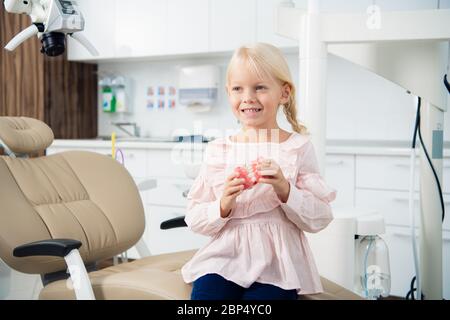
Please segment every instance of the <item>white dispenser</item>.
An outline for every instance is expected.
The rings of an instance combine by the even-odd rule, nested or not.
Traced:
[[[213,105],[217,102],[220,73],[219,67],[212,65],[202,65],[196,66],[185,67],[180,70],[179,81],[179,104],[185,106],[190,110],[194,112],[202,112],[209,111]]]
[[[112,87],[114,88],[116,100],[116,112],[131,113],[132,111],[129,94],[130,88],[130,80],[122,76],[117,76],[112,79]]]

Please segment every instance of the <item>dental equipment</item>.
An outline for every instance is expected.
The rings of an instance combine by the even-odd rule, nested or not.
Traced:
[[[33,24],[19,33],[4,47],[7,51],[13,51],[22,43],[36,34],[42,43],[41,52],[49,56],[57,56],[64,53],[66,45],[66,35],[70,36],[86,48],[91,55],[97,56],[98,52],[95,48],[83,34],[79,32],[84,30],[85,21],[76,2],[68,0],[30,0],[26,1],[18,0],[5,0],[4,4],[6,11],[13,13],[24,14],[28,14]]]
[[[432,163],[436,171],[436,177],[442,180],[443,136],[443,114],[447,109],[447,93],[442,84],[442,76],[448,66],[448,42],[450,38],[450,10],[433,10],[381,12],[378,6],[370,6],[365,14],[321,13],[319,9],[320,0],[308,0],[307,11],[292,7],[292,5],[280,6],[277,13],[277,34],[299,41],[299,88],[300,96],[299,107],[303,116],[302,122],[309,128],[316,150],[321,171],[324,175],[324,168],[326,133],[326,77],[328,52],[360,65],[406,89],[423,100],[422,120],[421,126],[424,143],[432,152]],[[426,159],[422,147],[420,174],[421,217],[420,242],[420,273],[421,289],[425,299],[442,299],[443,294],[442,271],[442,228],[440,198],[436,185],[435,177]]]

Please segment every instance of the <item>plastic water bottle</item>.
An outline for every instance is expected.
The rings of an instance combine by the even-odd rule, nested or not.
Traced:
[[[391,286],[391,280],[388,247],[382,238],[376,235],[362,237],[357,246],[357,255],[356,260],[357,266],[357,270],[360,279],[359,288],[357,288],[361,295],[368,299],[373,300],[383,297],[387,297],[389,295]]]

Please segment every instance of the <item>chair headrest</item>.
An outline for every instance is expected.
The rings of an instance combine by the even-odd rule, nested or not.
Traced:
[[[13,152],[17,154],[27,154],[34,153],[45,150],[53,142],[54,136],[50,127],[40,120],[26,117],[0,117],[0,138],[5,145]]]

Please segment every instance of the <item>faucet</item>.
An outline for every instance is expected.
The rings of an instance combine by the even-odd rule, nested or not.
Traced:
[[[140,127],[134,122],[111,122],[111,124],[115,126],[119,129],[127,134],[132,137],[139,137],[140,135]],[[133,127],[133,133],[123,127],[125,126],[129,126]]]

